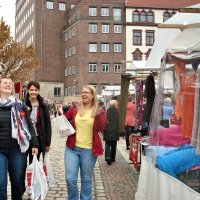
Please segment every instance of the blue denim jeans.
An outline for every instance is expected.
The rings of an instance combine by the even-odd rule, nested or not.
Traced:
[[[68,195],[67,199],[70,200],[77,200],[79,199],[77,182],[79,167],[80,169],[81,183],[80,200],[91,200],[92,198],[92,179],[93,171],[97,158],[97,157],[92,155],[92,151],[91,149],[87,149],[76,147],[73,149],[66,147],[65,152],[65,174],[67,186]]]
[[[22,198],[24,190],[24,172],[26,157],[26,153],[21,153],[20,149],[21,148],[18,147],[14,148],[0,148],[0,200],[7,200],[7,172],[9,172],[10,179],[11,183],[11,192],[12,200],[22,200]]]

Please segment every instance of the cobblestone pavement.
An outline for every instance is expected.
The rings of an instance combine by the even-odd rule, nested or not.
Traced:
[[[134,195],[136,190],[137,184],[138,176],[134,170],[128,159],[128,152],[125,148],[125,141],[121,138],[119,142],[118,141],[116,161],[111,165],[107,165],[104,159],[104,156],[100,156],[97,161],[94,172],[93,181],[93,200],[134,200]],[[56,187],[49,190],[47,195],[45,199],[48,200],[66,200],[67,193],[64,172],[64,159],[65,139],[57,137],[57,134],[53,126],[53,135],[51,148],[50,153],[50,157],[56,183]],[[9,184],[8,189],[9,200],[11,199],[10,194],[10,186]],[[28,199],[26,192],[22,200]],[[80,177],[78,183],[80,189]]]

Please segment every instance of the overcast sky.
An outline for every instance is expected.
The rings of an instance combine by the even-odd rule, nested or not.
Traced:
[[[9,25],[11,28],[11,34],[14,38],[15,28],[15,4],[16,0],[0,0],[0,18],[2,18],[2,16],[7,25]]]

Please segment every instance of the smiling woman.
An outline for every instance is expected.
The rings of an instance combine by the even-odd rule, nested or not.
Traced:
[[[25,190],[25,182],[24,182],[26,162],[26,153],[29,147],[30,143],[32,147],[32,154],[38,154],[38,143],[33,126],[32,125],[28,111],[26,107],[22,102],[17,99],[12,95],[13,89],[13,83],[11,79],[4,77],[0,78],[0,200],[7,200],[7,176],[8,170],[10,175],[12,199],[17,199],[22,200],[22,196]]]

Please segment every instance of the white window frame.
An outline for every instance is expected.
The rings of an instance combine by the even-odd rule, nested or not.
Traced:
[[[97,16],[97,8],[95,7],[89,7],[89,16]]]
[[[66,68],[65,71],[65,76],[68,76],[68,68]]]
[[[74,65],[73,67],[72,65],[72,75],[74,75],[76,70]]]
[[[105,73],[109,73],[109,64],[107,63],[105,63],[101,65],[101,72]]]
[[[102,24],[102,33],[107,34],[109,33],[110,26],[108,25],[110,24]]]
[[[52,10],[53,8],[53,1],[46,1],[46,8]]]
[[[115,53],[121,53],[122,51],[122,44],[120,43],[114,43],[113,49]]]
[[[122,15],[122,9],[120,8],[113,8],[113,20],[116,21],[121,21]]]
[[[122,25],[120,24],[121,25],[117,24],[119,25],[115,24],[114,27],[114,33],[116,34],[120,33],[121,35],[122,31]]]
[[[72,36],[75,36],[76,33],[75,26],[72,30]]]
[[[122,64],[118,63],[115,63],[114,66],[114,73],[121,73]]]
[[[89,43],[89,52],[92,53],[96,53],[97,51],[97,43]]]
[[[72,75],[72,67],[69,67],[68,70],[68,74],[69,76]]]
[[[109,7],[102,7],[101,10],[101,16],[109,16]]]
[[[90,63],[89,66],[89,70],[88,68],[89,72],[97,72],[97,64],[95,63]]]
[[[75,55],[76,53],[76,47],[74,45],[72,48],[72,55]]]
[[[102,43],[101,46],[101,52],[109,52],[109,45],[111,44],[107,43]]]
[[[66,32],[65,35],[65,41],[69,40],[68,39],[68,32]]]
[[[71,87],[68,87],[68,91],[67,92],[68,96],[71,96],[72,92],[71,94],[72,90],[71,92]]]
[[[97,24],[89,24],[89,33],[97,33]]]
[[[61,11],[65,11],[66,10],[66,6],[64,2],[59,2],[59,10]]]
[[[68,49],[66,49],[65,52],[65,58],[68,58]]]
[[[72,86],[72,96],[76,95],[75,94],[76,88],[76,86]]]

